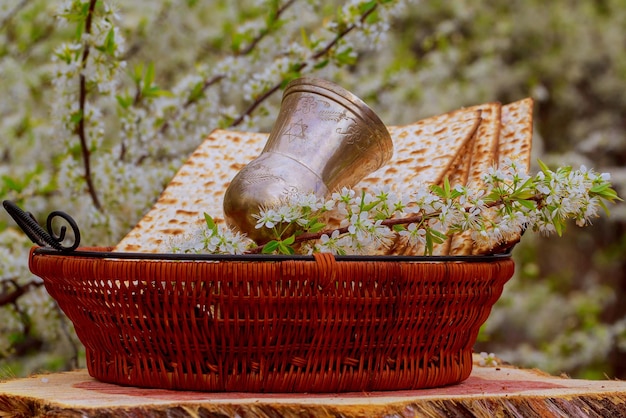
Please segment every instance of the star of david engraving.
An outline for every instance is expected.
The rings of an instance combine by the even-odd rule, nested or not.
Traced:
[[[305,135],[308,125],[304,124],[302,118],[296,122],[291,124],[286,131],[282,134],[288,137],[290,143],[297,139],[306,139],[306,135]]]

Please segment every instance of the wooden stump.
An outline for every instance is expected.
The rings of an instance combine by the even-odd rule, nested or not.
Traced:
[[[86,370],[42,375],[0,382],[0,417],[223,417],[228,416],[251,417],[455,417],[502,417],[626,417],[626,381],[592,381],[555,377],[536,370],[523,370],[512,367],[479,367],[475,365],[471,376],[463,383],[443,388],[406,391],[313,395],[301,394],[212,393],[135,388],[102,383],[90,377]]]

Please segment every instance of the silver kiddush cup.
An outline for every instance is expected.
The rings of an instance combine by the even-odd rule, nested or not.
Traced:
[[[295,193],[313,193],[319,197],[325,197],[344,186],[352,187],[366,176],[386,164],[392,156],[393,147],[390,135],[385,125],[373,111],[360,99],[340,86],[325,80],[310,78],[299,78],[289,83],[284,91],[279,114],[261,155],[245,166],[233,179],[226,191],[224,199],[224,211],[226,222],[260,244],[272,239],[266,228],[256,229],[257,220],[252,215],[258,214],[261,208],[267,208]]]

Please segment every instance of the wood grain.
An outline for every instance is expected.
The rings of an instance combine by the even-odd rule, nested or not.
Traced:
[[[471,376],[461,384],[442,388],[410,391],[310,395],[300,394],[210,393],[124,387],[99,382],[88,376],[86,370],[34,376],[0,383],[0,417],[222,417],[226,416],[257,417],[349,417],[418,416],[439,417],[462,416],[486,417],[503,416],[538,417],[615,417],[626,416],[626,381],[592,381],[556,377],[534,370],[524,370],[511,367],[479,367],[475,365]]]

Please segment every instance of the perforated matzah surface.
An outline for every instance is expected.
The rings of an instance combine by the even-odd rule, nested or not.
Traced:
[[[389,130],[394,144],[394,155],[389,163],[360,182],[355,188],[369,189],[376,185],[388,184],[401,192],[418,183],[440,183],[444,177],[476,179],[486,166],[493,161],[501,161],[507,156],[515,157],[529,163],[532,132],[532,99],[526,99],[500,108],[499,104],[486,104],[458,110],[429,118],[404,126],[390,126]],[[242,167],[261,153],[269,134],[217,130],[212,132],[194,152],[176,174],[152,208],[116,247],[116,251],[151,252],[170,252],[172,237],[190,234],[204,223],[203,212],[209,213],[218,223],[223,223],[222,199],[226,189],[231,180]],[[471,253],[471,247],[463,246],[463,253]],[[447,247],[442,247],[437,253],[447,253]]]

